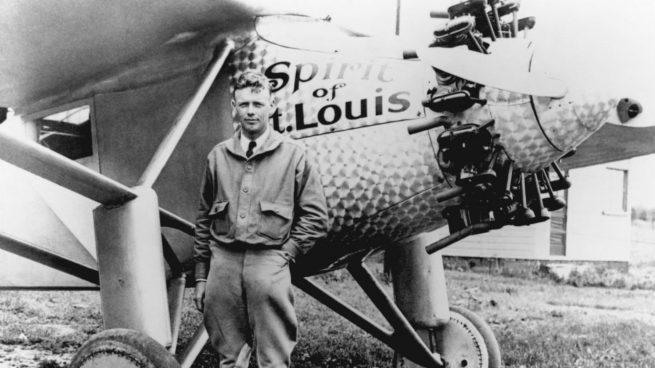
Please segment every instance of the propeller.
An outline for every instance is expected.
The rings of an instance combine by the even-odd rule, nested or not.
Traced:
[[[365,55],[369,57],[382,57],[399,58],[407,54],[407,41],[397,37],[366,37],[361,34],[348,31],[328,21],[297,15],[258,16],[256,28],[259,37],[271,43],[290,48],[346,55]],[[464,79],[491,87],[526,94],[556,98],[562,98],[567,94],[567,88],[564,82],[541,74],[527,72],[527,65],[514,55],[503,53],[482,54],[463,48],[434,48],[416,49],[421,60],[435,68]]]
[[[435,68],[464,79],[495,88],[532,95],[556,98],[563,98],[567,92],[567,85],[562,81],[542,74],[529,72],[525,66],[521,66],[512,55],[499,53],[485,54],[474,52],[462,47],[454,48],[445,48],[436,47],[417,50],[418,57]]]

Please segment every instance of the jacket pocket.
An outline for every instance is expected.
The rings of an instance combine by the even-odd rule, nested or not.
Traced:
[[[229,202],[226,201],[222,202],[215,202],[212,206],[208,214],[212,221],[212,228],[213,232],[217,235],[227,234],[229,230],[230,226],[229,215],[227,209]]]
[[[293,207],[289,205],[278,204],[264,201],[260,201],[260,205],[261,215],[258,234],[273,240],[279,240],[285,237],[289,233],[293,216]]]

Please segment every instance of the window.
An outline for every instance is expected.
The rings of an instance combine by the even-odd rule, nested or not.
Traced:
[[[37,138],[40,144],[71,159],[77,160],[93,155],[92,135],[89,106],[82,106],[69,110],[50,115],[36,121],[38,133]]]
[[[568,206],[566,206],[559,210],[551,212],[550,233],[550,245],[549,254],[552,256],[566,256],[568,210]],[[563,199],[568,204],[568,190],[555,191],[555,195]],[[549,170],[548,175],[551,182],[557,181],[560,177],[553,170]],[[567,179],[569,175],[568,170],[564,170],[563,173]]]
[[[627,213],[628,209],[628,170],[619,168],[608,167],[608,177],[605,185],[607,188],[607,192],[605,198],[606,204],[603,213],[607,215],[622,215]]]

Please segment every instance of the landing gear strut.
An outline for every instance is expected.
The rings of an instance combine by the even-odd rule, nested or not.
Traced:
[[[461,307],[451,306],[450,311],[450,318],[447,323],[439,327],[422,331],[421,335],[425,338],[428,346],[432,351],[438,352],[449,368],[501,368],[500,348],[490,327],[481,318],[471,311]],[[394,367],[414,367],[413,363],[406,361],[397,355]]]
[[[392,262],[391,267],[396,303],[426,345],[431,351],[439,354],[447,367],[488,368],[497,368],[501,366],[500,348],[491,329],[479,316],[464,308],[448,305],[445,275],[442,258],[440,253],[426,257],[424,245],[431,241],[428,236],[420,236],[410,243],[392,250],[390,258]],[[412,368],[420,366],[405,359],[396,354],[394,367]]]

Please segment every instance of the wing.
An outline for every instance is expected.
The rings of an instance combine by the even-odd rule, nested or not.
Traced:
[[[138,87],[171,78],[203,65],[211,58],[212,49],[226,34],[240,31],[251,26],[254,15],[270,10],[272,6],[256,0],[199,1],[185,2],[170,0],[133,2],[129,1],[69,0],[54,2],[28,1],[7,1],[0,3],[0,25],[3,35],[0,41],[0,106],[11,107],[22,112],[32,112],[88,97],[94,93],[123,90]],[[281,11],[278,3],[272,11]]]
[[[570,169],[575,168],[589,166],[602,163],[628,159],[634,157],[655,153],[655,126],[647,127],[636,127],[622,126],[611,124],[605,124],[602,128],[579,146],[573,156],[563,159],[563,166]]]

